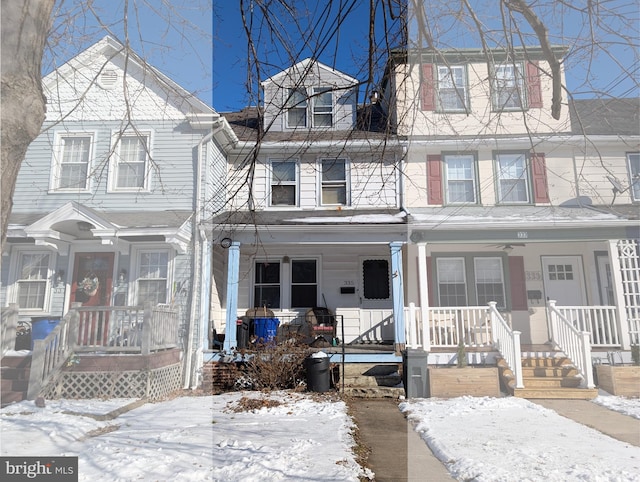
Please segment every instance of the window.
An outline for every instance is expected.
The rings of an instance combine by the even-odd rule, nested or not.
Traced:
[[[305,88],[294,88],[288,90],[288,95],[286,103],[287,109],[287,126],[291,128],[300,127],[307,127],[307,93]]]
[[[494,258],[484,257],[474,259],[474,266],[477,304],[483,306],[487,304],[491,301],[495,301],[498,307],[505,307],[505,298],[503,274],[502,262],[502,258]]]
[[[467,105],[466,80],[465,67],[461,65],[453,66],[437,66],[438,81],[437,88],[438,94],[439,108],[444,111],[457,111],[466,110]]]
[[[275,309],[280,308],[280,262],[265,262],[261,261],[255,263],[254,294],[254,307],[265,307]]]
[[[333,124],[333,96],[330,88],[314,88],[313,105],[313,127],[331,127]]]
[[[46,294],[48,289],[48,281],[50,277],[50,266],[52,259],[50,253],[40,252],[26,252],[20,254],[18,264],[17,284],[18,294],[18,303],[19,309],[45,311]]]
[[[276,161],[271,161],[271,206],[297,206],[297,161],[288,161],[278,160]]]
[[[499,153],[494,156],[496,160],[498,201],[500,203],[530,203],[529,184],[529,174],[527,164],[527,155],[524,153]]]
[[[632,199],[635,201],[640,201],[640,153],[627,153],[627,159],[629,168],[630,180]]]
[[[347,199],[346,159],[323,159],[321,162],[321,205],[347,205]]]
[[[118,139],[118,143],[115,154],[115,172],[113,181],[114,189],[117,190],[148,189],[148,181],[149,135],[123,135]]]
[[[475,159],[474,155],[468,154],[462,155],[444,155],[446,186],[445,190],[446,200],[447,204],[470,203],[477,203],[477,197]]]
[[[368,300],[385,300],[390,298],[389,261],[381,259],[363,260],[363,286],[364,298]]]
[[[310,308],[317,305],[317,294],[318,290],[317,281],[317,277],[316,260],[291,260],[291,308]]]
[[[494,68],[492,90],[493,88],[493,106],[495,110],[501,110],[520,109],[525,107],[524,96],[525,96],[524,85],[524,79],[522,69],[522,64],[518,63],[496,65]]]
[[[436,273],[439,306],[448,307],[471,306],[475,305],[484,306],[494,300],[498,307],[503,309],[506,305],[505,284],[505,275],[502,257],[478,256],[467,255],[452,257],[440,257],[436,259]]]
[[[65,135],[60,137],[59,146],[56,157],[56,167],[54,176],[56,189],[63,190],[84,190],[88,189],[88,175],[91,156],[92,134],[74,134],[72,135]]]
[[[169,269],[169,253],[166,251],[150,251],[146,252],[141,252],[138,259],[138,266],[139,274],[137,283],[138,285],[138,304],[142,304],[148,302],[155,304],[167,302],[168,273]]]

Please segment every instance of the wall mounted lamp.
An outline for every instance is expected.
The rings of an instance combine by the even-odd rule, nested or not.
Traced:
[[[124,284],[127,280],[127,274],[128,274],[126,269],[121,269],[118,276],[118,284],[120,285]]]
[[[225,249],[229,248],[230,247],[232,243],[232,239],[227,237],[224,237],[220,242],[221,247]]]

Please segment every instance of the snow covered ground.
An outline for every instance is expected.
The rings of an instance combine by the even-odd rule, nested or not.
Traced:
[[[181,397],[158,403],[146,403],[111,419],[103,416],[135,400],[47,401],[44,409],[25,401],[0,410],[0,456],[79,456],[79,480],[128,481],[132,480],[247,481],[357,481],[372,474],[357,464],[353,453],[352,423],[344,403],[334,397],[284,392],[234,392],[215,396]],[[640,449],[608,437],[525,400],[510,397],[497,399],[462,397],[450,400],[425,399],[403,402],[399,407],[417,424],[416,429],[438,457],[445,462],[452,475],[460,480],[489,481],[640,481]],[[604,393],[594,402],[640,419],[640,400],[608,396]]]

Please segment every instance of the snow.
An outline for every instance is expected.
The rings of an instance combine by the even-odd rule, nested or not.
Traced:
[[[255,481],[358,481],[374,474],[359,466],[353,453],[352,422],[344,402],[332,394],[284,392],[235,392],[212,396],[182,396],[156,403],[146,403],[130,399],[98,400],[48,400],[42,409],[29,400],[0,409],[0,454],[4,456],[79,456],[79,480]],[[453,399],[414,399],[402,402],[399,407],[414,422],[416,431],[457,480],[492,481],[640,481],[640,450],[559,415],[551,410],[519,398],[460,397]],[[640,419],[640,399],[626,399],[602,393],[593,402]]]

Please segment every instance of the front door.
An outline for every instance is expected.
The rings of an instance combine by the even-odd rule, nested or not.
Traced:
[[[581,257],[577,256],[543,256],[542,261],[545,292],[548,300],[555,300],[558,306],[584,306],[586,303],[584,286],[584,282]]]
[[[76,253],[75,258],[73,275],[70,299],[70,303],[79,302],[84,306],[110,306],[112,289],[114,260],[114,253]]]

